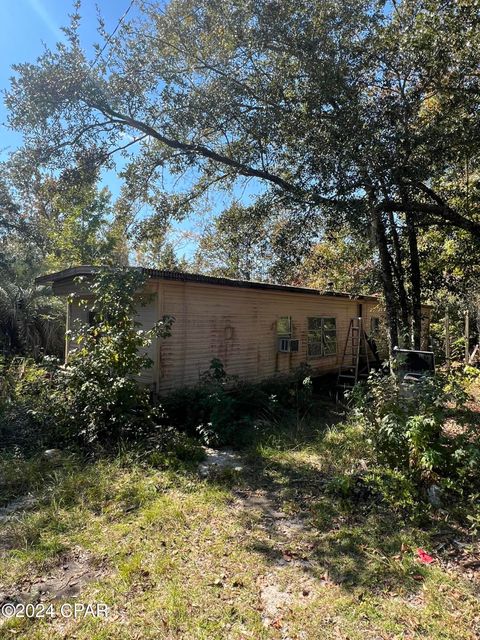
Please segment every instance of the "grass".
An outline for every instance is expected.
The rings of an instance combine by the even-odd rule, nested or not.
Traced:
[[[26,461],[5,457],[0,464],[0,499],[3,503],[30,492],[38,501],[22,515],[4,524],[0,537],[0,591],[10,595],[32,579],[54,574],[69,555],[81,550],[88,565],[99,570],[95,580],[86,582],[74,600],[85,603],[104,602],[111,608],[108,618],[33,620],[13,618],[0,625],[0,637],[46,640],[74,637],[79,640],[124,639],[303,639],[473,639],[480,635],[480,612],[475,583],[439,562],[422,566],[415,557],[418,546],[432,552],[443,523],[409,521],[384,505],[372,504],[360,494],[357,500],[347,500],[342,492],[343,480],[369,456],[368,445],[354,424],[327,427],[328,417],[319,425],[267,437],[245,454],[245,471],[219,473],[209,479],[199,478],[194,465],[142,459],[127,450],[109,459],[85,460],[74,455],[49,462],[39,458]]]

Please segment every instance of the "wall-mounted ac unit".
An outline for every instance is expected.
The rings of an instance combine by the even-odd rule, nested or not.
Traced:
[[[299,352],[299,340],[287,338],[279,338],[278,343],[278,351],[284,353]]]

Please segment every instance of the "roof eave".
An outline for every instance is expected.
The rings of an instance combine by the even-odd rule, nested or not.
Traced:
[[[213,285],[284,292],[301,293],[308,295],[316,295],[320,297],[338,298],[355,301],[378,301],[377,296],[361,295],[355,296],[344,292],[326,291],[304,287],[296,287],[292,285],[284,285],[244,280],[239,280],[228,278],[181,272],[140,267],[132,267],[143,271],[149,278],[174,281],[193,282]],[[40,285],[47,285],[81,276],[91,276],[101,268],[90,265],[81,265],[37,277],[35,282]]]

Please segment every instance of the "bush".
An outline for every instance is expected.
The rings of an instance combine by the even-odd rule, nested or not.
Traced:
[[[415,499],[435,484],[442,488],[445,494],[458,497],[465,495],[478,485],[477,473],[480,456],[478,437],[474,438],[468,432],[458,435],[445,433],[444,425],[454,406],[463,406],[467,397],[465,390],[466,377],[460,372],[448,376],[441,373],[434,377],[426,378],[410,386],[401,385],[396,377],[373,374],[364,388],[355,392],[355,402],[356,410],[374,452],[376,465],[395,473],[389,480],[394,480],[398,487],[392,492],[393,483],[383,486],[380,482],[379,489],[390,499],[401,502],[409,491]],[[398,497],[392,497],[397,490],[401,492]],[[378,476],[375,481],[378,486]]]
[[[197,466],[205,457],[205,453],[198,440],[190,437],[173,427],[158,427],[155,433],[148,437],[147,440],[141,443],[141,450],[140,457],[151,466],[166,468],[177,468],[180,466],[190,465]]]
[[[311,381],[306,368],[300,369],[290,376],[277,376],[256,384],[245,382],[227,374],[222,364],[218,359],[213,359],[208,371],[203,374],[198,385],[176,390],[162,400],[167,419],[170,423],[192,435],[198,434],[207,445],[216,445],[232,444],[238,446],[249,444],[267,421],[271,422],[289,415],[292,420],[300,419],[308,413],[312,404]]]
[[[5,449],[37,450],[42,447],[54,446],[59,437],[59,426],[51,407],[55,404],[55,389],[54,377],[58,362],[54,359],[44,359],[43,363],[38,364],[28,359],[15,358],[8,363],[4,363],[0,385],[0,448]]]
[[[396,469],[378,466],[369,471],[364,477],[365,485],[369,488],[373,495],[381,497],[382,502],[395,511],[405,514],[415,514],[418,510],[420,497],[418,488],[408,475]]]
[[[89,309],[95,316],[95,326],[80,325],[71,337],[78,347],[70,354],[68,365],[47,367],[30,363],[20,375],[11,372],[3,384],[3,399],[1,405],[3,431],[8,432],[16,445],[25,446],[30,442],[36,446],[71,444],[75,443],[88,446],[115,442],[120,439],[139,439],[154,430],[161,418],[161,410],[152,405],[148,390],[138,385],[136,378],[141,371],[153,364],[144,351],[155,337],[168,337],[173,319],[165,316],[152,330],[145,331],[134,320],[136,305],[145,301],[136,294],[143,284],[143,277],[139,271],[130,269],[105,269],[98,272],[91,286],[93,302]]]
[[[142,370],[151,367],[153,363],[144,351],[155,337],[168,337],[173,319],[165,317],[147,332],[134,319],[137,304],[146,303],[146,297],[141,298],[135,294],[143,286],[144,278],[140,271],[129,269],[104,269],[97,274],[91,287],[94,302],[90,309],[95,319],[94,326],[82,326],[73,337],[77,345],[70,358],[59,385],[64,401],[64,408],[59,417],[68,430],[75,436],[88,443],[115,440],[119,438],[137,438],[146,434],[159,422],[159,413],[151,404],[148,390],[139,386],[136,379]]]

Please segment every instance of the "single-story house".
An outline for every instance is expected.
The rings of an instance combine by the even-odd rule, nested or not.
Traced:
[[[228,374],[250,381],[256,381],[281,373],[287,373],[306,363],[315,375],[337,372],[342,363],[351,320],[360,317],[365,332],[369,334],[378,328],[383,312],[377,297],[367,295],[355,296],[333,291],[321,291],[309,288],[241,280],[164,270],[141,268],[147,279],[144,289],[152,295],[148,304],[138,308],[137,320],[147,329],[164,316],[169,315],[175,318],[171,336],[153,343],[148,351],[154,365],[143,373],[140,380],[158,393],[197,383],[201,374],[207,371],[213,358],[219,358]],[[94,275],[96,268],[91,266],[78,266],[37,278],[37,284],[51,284],[54,294],[69,296],[66,328],[71,329],[75,320],[89,321],[88,311],[79,301],[88,298],[88,280]],[[431,310],[426,305],[423,309],[423,339],[426,347]],[[67,358],[72,345],[67,343]]]

